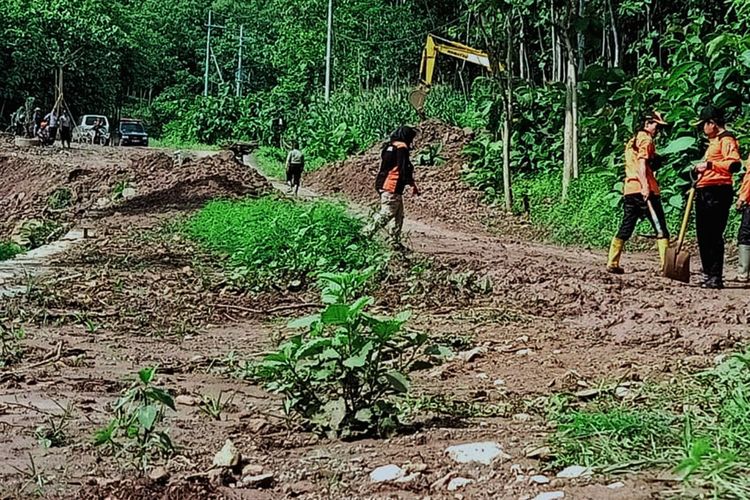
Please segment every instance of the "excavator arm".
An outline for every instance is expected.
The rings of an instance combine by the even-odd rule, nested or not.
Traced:
[[[460,43],[440,38],[430,34],[427,38],[423,51],[420,69],[420,82],[416,89],[411,92],[408,100],[422,118],[424,117],[424,103],[431,87],[438,54],[445,54],[461,60],[482,66],[491,72],[502,71],[503,66],[494,67],[487,53]]]

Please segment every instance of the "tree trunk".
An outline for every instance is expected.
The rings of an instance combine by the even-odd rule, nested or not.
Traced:
[[[551,44],[550,48],[551,52],[551,75],[552,81],[559,81],[558,75],[557,46],[557,42],[556,23],[554,5],[553,0],[551,0],[550,3],[551,36]]]
[[[607,0],[607,6],[609,11],[611,31],[612,31],[613,43],[613,67],[620,67],[620,45],[619,34],[617,29],[616,22],[613,9],[611,0]]]
[[[511,126],[513,110],[513,92],[512,69],[512,26],[511,15],[508,15],[507,20],[506,74],[506,85],[505,108],[503,126],[503,186],[504,192],[505,208],[508,212],[512,211],[512,191],[510,173]]]
[[[571,178],[578,178],[578,126],[577,83],[576,52],[572,46],[571,33],[573,26],[572,21],[575,14],[574,2],[569,2],[566,23],[567,27],[564,34],[565,52],[567,62],[566,89],[564,132],[564,156],[562,190],[562,199],[567,200]]]
[[[582,72],[585,67],[584,55],[585,53],[585,37],[584,32],[582,29],[578,34],[577,39],[578,53],[577,70]],[[582,16],[584,15],[584,6],[585,0],[579,0],[578,9],[579,14]]]

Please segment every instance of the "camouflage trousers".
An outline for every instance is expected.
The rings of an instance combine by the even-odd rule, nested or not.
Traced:
[[[401,233],[403,225],[404,217],[403,195],[383,191],[380,196],[380,209],[374,216],[372,221],[365,229],[365,234],[372,235],[385,226],[387,229],[390,243],[395,245],[400,243]]]

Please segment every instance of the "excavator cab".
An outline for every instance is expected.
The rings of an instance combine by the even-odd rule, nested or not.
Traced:
[[[448,55],[464,61],[482,66],[492,73],[496,71],[501,71],[505,68],[501,65],[491,63],[489,55],[485,52],[467,46],[460,43],[440,38],[430,34],[427,38],[423,51],[420,69],[420,83],[410,94],[408,99],[421,118],[425,119],[424,105],[432,84],[437,55],[440,53]]]

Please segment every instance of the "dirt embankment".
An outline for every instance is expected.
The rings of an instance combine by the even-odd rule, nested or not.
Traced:
[[[141,210],[153,213],[171,209],[194,208],[212,198],[257,195],[270,191],[271,186],[263,177],[236,161],[229,152],[201,159],[186,159],[180,163],[164,152],[149,150],[128,150],[108,148],[81,149],[70,152],[54,149],[19,150],[10,148],[0,151],[0,209],[4,216],[0,224],[0,239],[7,238],[18,223],[31,219],[49,218],[64,222],[74,220],[93,212],[100,214]]]

